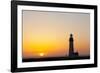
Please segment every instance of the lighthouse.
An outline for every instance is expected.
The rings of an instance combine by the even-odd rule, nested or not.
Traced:
[[[78,52],[74,52],[74,41],[73,34],[70,34],[69,43],[69,57],[77,57],[78,56]]]

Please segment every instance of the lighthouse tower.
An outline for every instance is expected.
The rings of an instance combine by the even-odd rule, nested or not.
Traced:
[[[73,34],[70,34],[69,43],[69,57],[78,57],[78,52],[74,52],[74,43]]]
[[[74,35],[70,34],[69,43],[69,56],[73,56],[74,52],[74,41],[73,36]]]

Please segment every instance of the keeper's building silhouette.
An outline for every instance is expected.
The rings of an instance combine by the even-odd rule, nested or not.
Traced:
[[[70,34],[69,43],[69,57],[78,57],[78,52],[74,52],[74,43],[73,34]]]

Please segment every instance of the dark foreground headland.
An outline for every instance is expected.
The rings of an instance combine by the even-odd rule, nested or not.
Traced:
[[[86,59],[90,59],[90,56],[79,56],[75,57],[56,57],[44,58],[24,58],[23,57],[22,62],[30,62],[43,61],[51,61],[64,60],[79,60]]]

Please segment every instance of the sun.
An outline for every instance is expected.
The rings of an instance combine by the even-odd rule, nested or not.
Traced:
[[[43,56],[44,56],[44,53],[41,53],[38,55]]]

